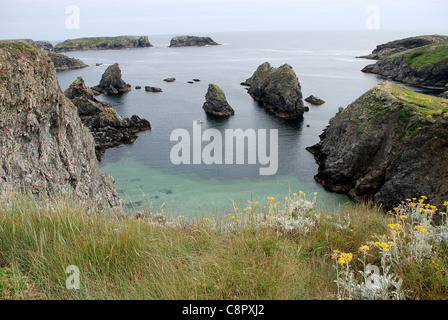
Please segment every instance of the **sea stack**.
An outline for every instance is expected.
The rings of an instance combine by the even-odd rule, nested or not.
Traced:
[[[116,94],[130,91],[132,86],[126,83],[122,80],[121,68],[120,70],[118,63],[115,63],[107,68],[103,75],[101,80],[99,84],[91,89],[100,93],[107,94]]]
[[[298,79],[291,65],[285,64],[277,68],[272,67],[268,61],[259,66],[251,78],[247,79],[244,83],[250,85],[248,92],[252,97],[256,101],[269,112],[280,118],[289,119],[296,119],[303,115],[305,111],[302,99],[301,87]]]
[[[203,107],[206,113],[211,114],[217,116],[225,117],[233,115],[235,113],[232,107],[228,103],[226,97],[224,93],[217,85],[213,84],[209,84],[208,90],[205,97],[206,100]]]

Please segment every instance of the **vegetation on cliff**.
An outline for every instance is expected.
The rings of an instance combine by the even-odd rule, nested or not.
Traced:
[[[414,85],[445,87],[448,83],[448,41],[445,41],[401,52],[388,56],[374,64],[366,66],[362,71],[368,73],[372,73],[390,77],[391,79]]]
[[[337,192],[346,193],[354,199],[360,201],[372,200],[389,209],[399,204],[399,199],[412,198],[424,193],[436,205],[440,206],[448,195],[448,168],[446,164],[448,157],[448,103],[446,99],[419,94],[390,82],[385,82],[377,85],[363,95],[332,119],[322,135],[319,143],[307,149],[314,154],[319,167],[316,179],[327,188]]]
[[[448,36],[438,35],[420,35],[422,36],[411,37],[403,39],[391,41],[384,44],[378,45],[369,55],[360,57],[360,58],[375,59],[383,59],[391,55],[408,50],[413,49],[431,44],[437,43],[439,42],[448,41]]]

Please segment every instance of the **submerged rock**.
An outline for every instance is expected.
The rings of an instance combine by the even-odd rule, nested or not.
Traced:
[[[208,90],[205,96],[206,100],[202,108],[209,114],[217,116],[227,116],[234,115],[234,111],[232,107],[227,103],[226,97],[224,93],[217,85],[213,84],[209,84]]]
[[[250,84],[248,92],[252,97],[255,100],[269,112],[280,118],[291,119],[295,119],[301,116],[305,111],[303,104],[300,83],[291,65],[285,64],[276,69],[266,62],[259,66],[251,78],[245,81]]]
[[[171,39],[169,47],[182,47],[199,46],[216,45],[220,45],[214,41],[209,37],[187,36],[176,36]]]
[[[387,211],[408,198],[427,196],[432,204],[441,206],[448,193],[448,186],[446,182],[448,177],[448,128],[447,124],[448,102],[440,98],[423,95],[389,82],[385,82],[375,86],[330,120],[329,125],[320,137],[320,143],[306,149],[313,154],[319,166],[316,180],[329,190],[346,194],[356,201],[372,201],[382,205]],[[427,118],[425,114],[432,114],[432,118]]]
[[[94,90],[100,93],[107,94],[116,94],[130,91],[132,86],[126,83],[122,80],[121,68],[120,70],[118,63],[115,63],[107,68],[103,74],[100,83],[96,86],[92,88]]]
[[[316,105],[321,105],[325,103],[325,101],[321,99],[314,96],[315,95],[311,95],[305,99],[305,101],[311,104]]]
[[[0,67],[1,71],[0,84],[0,147],[1,151],[0,164],[0,194],[4,195],[13,192],[23,192],[42,197],[56,197],[67,195],[101,206],[108,207],[118,202],[118,194],[113,186],[114,179],[101,171],[95,153],[95,143],[89,130],[82,124],[76,108],[69,99],[65,97],[60,88],[54,65],[48,56],[40,49],[24,41],[0,42]]]
[[[151,125],[146,119],[142,119],[135,115],[130,118],[123,118],[118,115],[111,104],[103,102],[97,100],[92,90],[86,87],[83,78],[78,77],[65,92],[65,96],[71,100],[78,110],[78,113],[82,121],[92,134],[95,140],[95,151],[99,162],[106,149],[116,147],[123,144],[132,144],[137,138],[137,133],[151,129]]]

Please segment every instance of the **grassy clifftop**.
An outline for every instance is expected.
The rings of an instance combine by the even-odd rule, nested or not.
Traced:
[[[425,116],[443,116],[448,117],[448,99],[441,98],[423,94],[418,93],[409,89],[398,85],[391,82],[384,82],[377,85],[380,90],[390,93],[390,95],[399,101],[406,104],[409,107]]]
[[[442,62],[448,62],[448,41],[429,45],[399,53],[398,53],[396,57],[402,55],[405,57],[405,62],[411,64],[415,66],[422,66],[430,64],[434,64]],[[390,58],[394,58],[393,54]]]

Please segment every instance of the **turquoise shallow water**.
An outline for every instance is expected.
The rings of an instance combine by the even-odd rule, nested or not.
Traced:
[[[266,176],[256,179],[244,178],[225,181],[214,178],[204,179],[197,176],[193,173],[172,174],[148,167],[133,158],[124,158],[119,161],[109,164],[103,168],[104,171],[112,173],[116,181],[116,187],[121,194],[128,208],[139,207],[151,207],[155,210],[164,209],[164,214],[179,215],[206,216],[212,214],[222,214],[233,212],[233,201],[242,209],[248,200],[265,202],[268,195],[280,200],[286,196],[295,192],[303,191],[312,198],[316,189],[321,192],[320,188],[316,188],[314,183],[303,183],[296,177],[280,175]],[[323,206],[335,207],[349,200],[344,196],[324,191],[321,196],[318,192],[317,196]]]
[[[119,114],[125,117],[135,114],[150,120],[153,130],[141,133],[134,144],[107,150],[101,163],[102,170],[114,177],[116,188],[129,207],[151,207],[157,211],[163,206],[165,212],[174,215],[207,215],[215,212],[224,213],[232,210],[232,200],[242,207],[247,200],[262,201],[268,196],[283,198],[291,192],[303,191],[308,194],[318,193],[318,205],[336,207],[349,201],[347,197],[326,191],[313,178],[317,171],[317,166],[312,155],[304,149],[318,142],[322,131],[341,106],[345,107],[379,81],[376,76],[362,73],[361,69],[372,61],[355,58],[370,52],[378,44],[416,34],[416,32],[307,32],[228,33],[210,34],[222,46],[194,48],[167,48],[172,35],[149,36],[154,47],[141,49],[70,52],[69,56],[78,58],[89,64],[88,68],[57,73],[63,91],[78,77],[82,76],[89,87],[98,84],[107,66],[115,62],[119,63],[124,80],[133,85],[162,87],[163,93],[149,93],[142,90],[136,90],[117,96],[100,96],[99,99],[112,103]],[[170,133],[176,129],[184,129],[191,133],[195,120],[203,120],[202,131],[215,128],[224,135],[225,129],[278,129],[278,172],[272,176],[259,176],[259,165],[174,165],[170,160],[170,150],[177,143],[170,141]],[[290,121],[277,119],[258,106],[240,83],[252,75],[258,66],[268,60],[275,68],[287,62],[293,67],[300,81],[304,98],[312,94],[326,100],[325,105],[311,107],[301,120]],[[206,115],[202,108],[209,83],[217,84],[225,93],[228,101],[235,111],[235,115],[227,119],[217,119]],[[162,80],[168,77],[176,77],[176,82],[167,83]],[[202,80],[193,84],[186,83],[196,78]],[[105,65],[98,67],[94,66],[99,62]]]

